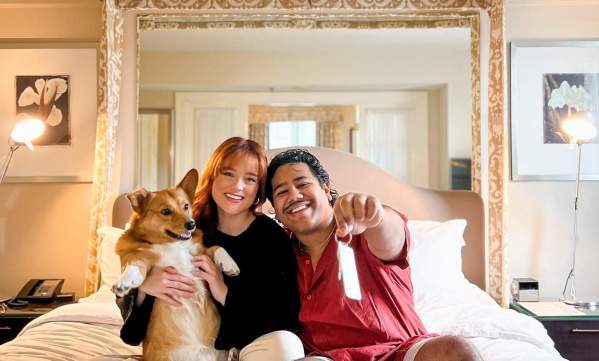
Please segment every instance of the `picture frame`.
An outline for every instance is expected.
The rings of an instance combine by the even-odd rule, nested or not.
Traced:
[[[357,155],[358,151],[358,129],[356,124],[349,129],[349,153]]]
[[[60,96],[55,96],[56,102],[51,104],[43,104],[48,108],[44,114],[47,132],[37,141],[33,142],[33,151],[24,147],[15,153],[4,181],[8,183],[67,182],[91,183],[94,169],[95,141],[97,118],[97,87],[99,44],[94,42],[78,42],[76,43],[0,43],[0,56],[3,60],[3,65],[0,71],[0,144],[8,142],[14,124],[28,114],[41,114],[39,100],[41,96],[42,86],[53,84],[56,91],[56,83],[60,81]],[[0,158],[8,154],[8,145],[3,150],[0,146]]]
[[[577,145],[567,143],[559,126],[561,120],[574,113],[586,116],[599,128],[599,41],[512,41],[510,45],[510,117],[511,179],[515,181],[538,181],[575,180],[577,168]],[[581,180],[599,180],[599,140],[597,138],[582,147]],[[584,106],[575,104],[579,100],[566,100],[561,91],[578,91],[575,98],[583,99]]]
[[[69,75],[15,75],[16,89],[16,120],[31,118],[32,116],[36,116],[46,124],[46,128],[42,136],[32,142],[33,145],[70,145],[71,136],[70,117],[70,82]]]

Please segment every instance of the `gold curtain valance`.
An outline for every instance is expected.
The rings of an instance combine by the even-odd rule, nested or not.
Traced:
[[[249,124],[265,124],[270,122],[285,121],[293,121],[312,120],[318,122],[330,122],[339,123],[343,122],[343,114],[347,107],[339,106],[279,106],[257,105],[250,105],[248,111],[248,120]]]

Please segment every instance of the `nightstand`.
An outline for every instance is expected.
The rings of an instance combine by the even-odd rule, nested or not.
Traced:
[[[0,345],[11,340],[16,337],[18,333],[22,330],[24,326],[32,320],[60,306],[74,302],[72,299],[71,300],[57,301],[49,303],[31,303],[25,307],[21,308],[7,308],[5,313],[0,314]]]
[[[586,314],[582,315],[556,316],[539,316],[522,306],[528,302],[511,301],[510,308],[527,315],[533,317],[542,323],[547,330],[549,335],[555,343],[555,347],[563,357],[571,361],[597,361],[599,353],[599,309],[591,310],[581,310]]]

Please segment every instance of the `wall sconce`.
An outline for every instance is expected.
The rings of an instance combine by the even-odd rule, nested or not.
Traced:
[[[45,123],[38,119],[26,119],[16,123],[11,133],[11,137],[12,143],[9,139],[9,151],[4,162],[0,176],[0,182],[1,184],[6,174],[13,156],[17,149],[19,149],[22,145],[26,145],[31,150],[33,150],[33,146],[31,142],[41,136],[45,130]]]

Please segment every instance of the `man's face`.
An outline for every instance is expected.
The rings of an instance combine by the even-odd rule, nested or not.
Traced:
[[[308,165],[304,163],[291,163],[280,166],[276,171],[272,179],[273,195],[273,204],[277,218],[300,239],[303,234],[309,234],[329,226],[333,216],[332,208],[329,203],[330,197],[330,188],[327,184],[322,188],[317,178],[312,173]]]

